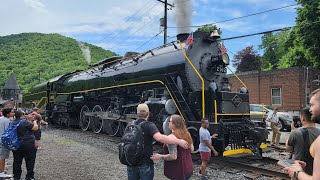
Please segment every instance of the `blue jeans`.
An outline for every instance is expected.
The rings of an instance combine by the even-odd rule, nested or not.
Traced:
[[[128,180],[140,180],[138,179],[145,180],[153,180],[154,176],[154,165],[152,164],[142,164],[144,165],[134,166],[127,166],[127,168]]]

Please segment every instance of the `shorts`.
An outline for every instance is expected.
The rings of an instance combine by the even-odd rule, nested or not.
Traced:
[[[38,130],[34,132],[35,140],[40,140],[41,138],[41,130]]]
[[[1,148],[0,146],[0,160],[4,160],[9,158],[10,150],[9,150],[2,146]]]
[[[210,161],[211,157],[211,152],[200,152],[201,160],[208,161]]]

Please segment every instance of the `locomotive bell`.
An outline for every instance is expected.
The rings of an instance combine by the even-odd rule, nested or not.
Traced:
[[[214,30],[211,32],[210,37],[215,39],[220,38],[220,33],[219,35],[218,30],[214,29],[216,30]]]

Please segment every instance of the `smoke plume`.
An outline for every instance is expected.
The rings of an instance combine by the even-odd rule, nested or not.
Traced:
[[[175,0],[175,6],[176,22],[178,27],[178,34],[185,33],[190,33],[191,20],[192,10],[192,0]]]
[[[78,42],[80,48],[84,57],[85,57],[85,59],[89,65],[91,62],[91,56],[90,49],[87,45],[86,47],[85,44],[81,42]]]

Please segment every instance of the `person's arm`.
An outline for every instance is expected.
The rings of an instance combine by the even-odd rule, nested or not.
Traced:
[[[192,153],[194,151],[194,147],[193,143],[190,145],[190,149]]]
[[[268,122],[272,121],[271,120],[271,117],[269,112],[265,121]]]
[[[181,139],[177,139],[176,137],[172,135],[173,136],[168,136],[164,135],[159,132],[158,132],[154,134],[153,137],[155,140],[164,144],[175,144],[180,146],[185,149],[188,149],[189,147],[188,142],[185,142],[187,141]]]
[[[293,147],[296,142],[296,136],[299,136],[299,134],[298,134],[300,130],[294,130],[296,131],[292,131],[289,136],[289,137],[286,142],[285,144],[286,148],[286,150],[290,152],[293,151]]]
[[[169,161],[176,160],[177,158],[177,145],[172,144],[170,145],[170,144],[166,146],[168,146],[169,154],[164,154],[154,153],[150,158],[150,159],[155,160],[162,160]]]
[[[319,180],[320,178],[320,171],[317,170],[320,168],[320,139],[319,137],[313,142],[315,142],[313,146],[314,161],[313,166],[313,175],[311,176],[307,174],[303,171],[302,165],[297,161],[295,161],[295,164],[294,164],[290,167],[285,168],[286,172],[287,170],[290,177],[294,177],[294,172],[300,171],[298,175],[298,179],[303,180]]]
[[[40,124],[47,125],[48,125],[48,122],[47,122],[42,119],[41,118]]]
[[[34,120],[33,123],[33,127],[30,129],[33,131],[37,131],[39,128],[37,122],[37,120]]]
[[[203,143],[207,145],[213,152],[216,157],[218,154],[218,153],[215,149],[209,142],[208,140],[203,140]]]
[[[288,145],[288,140],[289,140],[288,138],[285,144],[286,148],[286,151],[291,152],[292,152],[293,148],[293,147]]]

